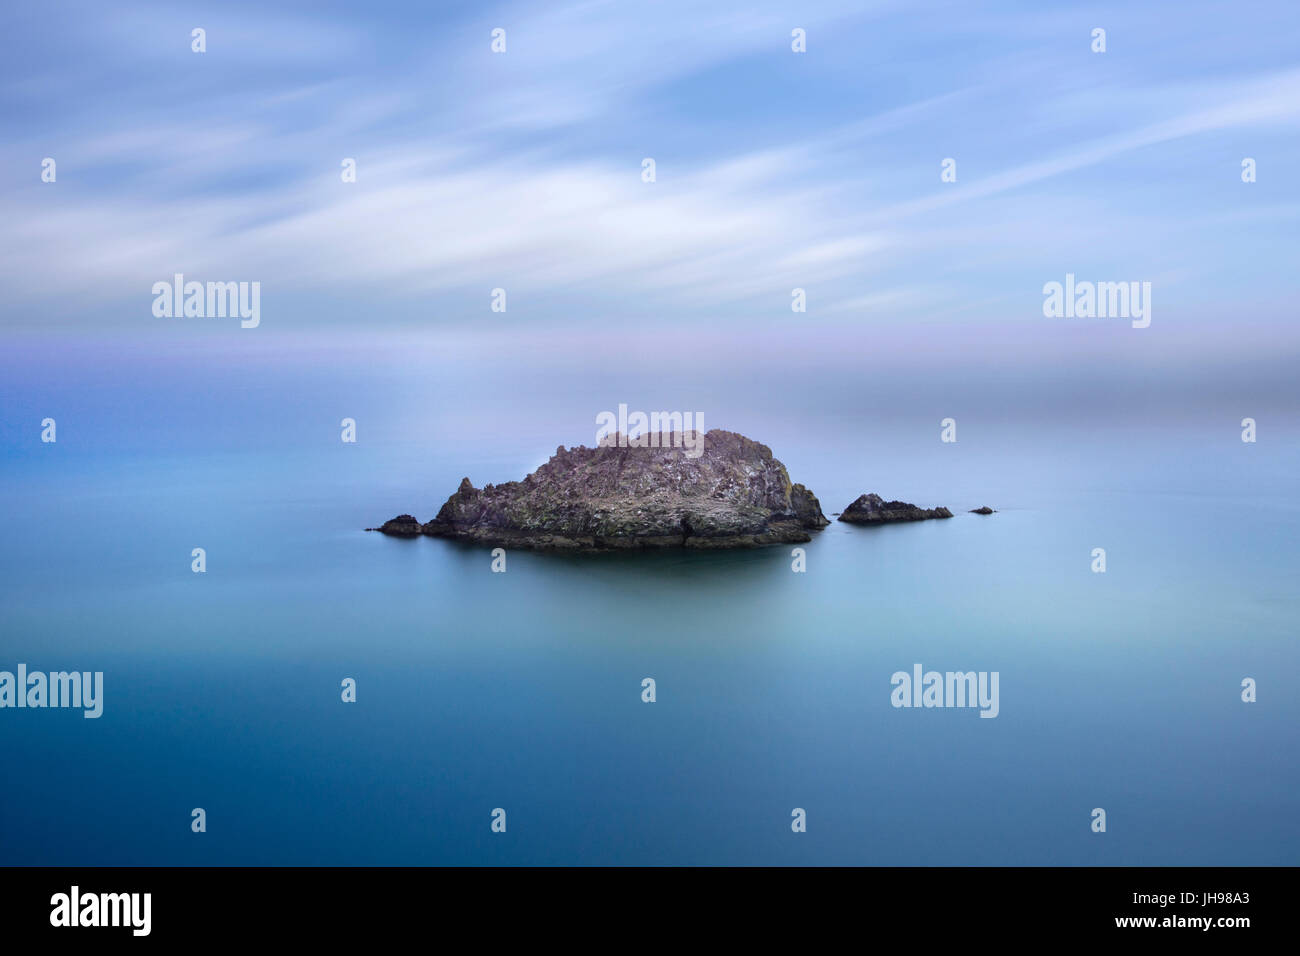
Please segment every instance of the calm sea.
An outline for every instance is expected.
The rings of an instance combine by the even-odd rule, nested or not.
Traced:
[[[865,491],[954,509],[955,519],[864,530],[835,522],[806,546],[806,573],[793,573],[791,549],[581,557],[509,552],[506,573],[491,573],[489,551],[433,539],[395,540],[361,530],[405,510],[427,520],[466,474],[478,485],[520,478],[563,444],[593,443],[595,413],[640,394],[572,386],[474,402],[476,382],[427,383],[411,368],[318,375],[228,368],[196,380],[189,370],[89,364],[76,373],[13,374],[5,388],[0,669],[103,671],[106,695],[100,720],[69,710],[0,710],[0,863],[28,864],[1295,864],[1300,833],[1297,445],[1272,433],[1243,445],[1234,411],[1215,421],[1144,422],[1139,414],[1066,424],[958,414],[958,443],[938,441],[944,401],[906,403],[911,418],[859,405],[828,420],[781,409],[764,387],[672,401],[652,392],[640,407],[704,409],[708,427],[732,427],[768,444],[831,514]],[[999,716],[982,720],[975,709],[893,709],[890,675],[914,667],[999,672]],[[57,444],[38,441],[44,416],[57,418]],[[341,443],[339,422],[357,418],[358,444]],[[207,833],[191,833],[191,809],[206,810]],[[1258,702],[1242,703],[1242,679],[1257,680]],[[806,810],[807,833],[791,832],[792,809]],[[341,702],[340,681],[356,680],[357,702]],[[190,571],[194,547],[206,549],[207,572]],[[1107,573],[1092,573],[1093,548],[1106,549]],[[1096,807],[1107,810],[1107,833],[1089,829]],[[644,677],[656,680],[657,702],[641,702]],[[490,830],[495,807],[507,811],[506,833]]]

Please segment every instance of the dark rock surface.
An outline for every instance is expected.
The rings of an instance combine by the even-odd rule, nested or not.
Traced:
[[[987,506],[983,506],[976,509],[971,509],[970,513],[985,515],[989,515],[995,513],[995,510]]]
[[[660,437],[660,447],[623,447],[625,436],[610,436],[597,447],[558,448],[554,457],[522,480],[476,489],[466,477],[433,519],[421,527],[410,515],[398,516],[377,529],[388,534],[410,535],[413,527],[423,534],[503,547],[590,551],[675,547],[704,548],[748,547],[811,540],[810,532],[828,526],[817,498],[802,485],[792,483],[785,468],[768,447],[735,433],[714,429],[704,435],[702,455],[689,457],[678,434],[675,448],[667,433]]]
[[[837,520],[857,524],[878,524],[913,521],[941,518],[951,518],[952,514],[945,506],[932,509],[922,509],[913,504],[900,501],[885,501],[878,495],[873,493],[862,495],[843,510]]]
[[[368,531],[380,531],[386,534],[397,536],[419,536],[422,532],[422,526],[416,518],[408,514],[403,514],[387,521],[378,528],[369,528]]]

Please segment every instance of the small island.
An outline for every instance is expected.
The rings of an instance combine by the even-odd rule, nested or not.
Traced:
[[[597,447],[559,448],[551,459],[521,481],[475,488],[467,476],[430,522],[422,524],[411,514],[399,515],[373,530],[399,537],[435,536],[492,546],[548,550],[601,551],[671,548],[736,548],[811,541],[811,533],[829,525],[816,496],[802,484],[792,483],[785,467],[766,446],[736,433],[715,429],[701,435],[666,432],[657,436],[608,435]]]
[[[862,495],[844,509],[837,519],[842,522],[869,525],[949,518],[953,516],[950,510],[945,507],[923,509],[913,504],[901,501],[885,501],[878,494],[871,493]]]

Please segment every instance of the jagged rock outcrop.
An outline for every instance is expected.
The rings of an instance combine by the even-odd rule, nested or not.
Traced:
[[[419,528],[420,533],[503,547],[597,551],[672,547],[705,548],[747,547],[812,540],[810,532],[828,525],[817,498],[804,485],[792,483],[785,468],[768,447],[735,433],[714,429],[701,437],[695,433],[654,436],[658,447],[629,447],[625,435],[608,436],[598,447],[558,448],[554,457],[522,480],[476,489],[466,477],[433,519]],[[388,534],[409,535],[415,519],[404,514],[376,529]]]
[[[922,509],[913,504],[900,501],[884,501],[878,494],[870,493],[861,496],[845,508],[838,518],[839,521],[860,524],[879,524],[943,518],[951,518],[952,514],[948,508]]]

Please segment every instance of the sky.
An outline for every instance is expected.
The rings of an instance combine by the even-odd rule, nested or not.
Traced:
[[[1294,296],[1300,213],[1300,8],[1292,0],[1134,4],[914,2],[398,3],[56,3],[6,6],[0,18],[4,298],[0,320],[15,351],[135,342],[160,356],[193,348],[244,352],[274,342],[284,359],[312,363],[321,349],[380,348],[384,362],[408,347],[467,362],[489,353],[558,363],[685,360],[715,367],[735,359],[880,370],[933,369],[1153,368],[1191,386],[1210,374],[1284,385],[1300,352]],[[256,330],[223,321],[156,318],[151,285],[179,273],[194,281],[260,281],[263,319]],[[1070,273],[1082,280],[1151,282],[1152,324],[1044,318],[1043,286]],[[490,310],[494,288],[507,290],[507,312]],[[56,160],[57,181],[41,182],[43,158]],[[206,53],[191,51],[193,28],[206,30]],[[791,312],[794,288],[805,289],[807,312]],[[356,159],[356,182],[341,181],[343,159]],[[1258,180],[1242,182],[1241,162],[1255,159]],[[793,29],[806,31],[806,53],[791,50]],[[506,52],[492,52],[493,29],[505,29]],[[940,181],[943,160],[955,161],[956,182]],[[1095,28],[1106,30],[1106,52],[1093,52]],[[655,160],[655,182],[642,181],[643,159]]]

